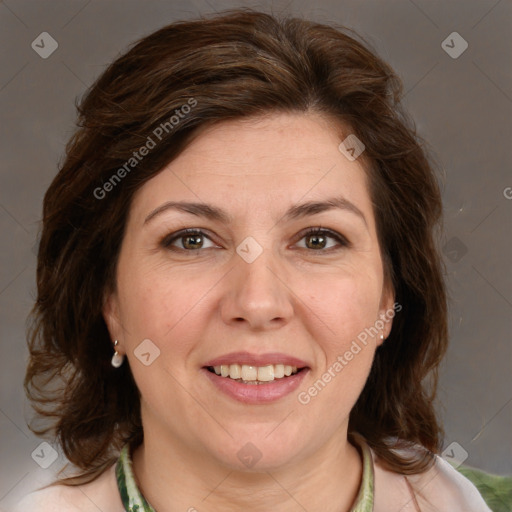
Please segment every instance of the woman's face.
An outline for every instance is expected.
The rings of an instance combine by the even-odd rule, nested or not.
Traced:
[[[345,443],[349,414],[365,384],[381,334],[388,335],[391,327],[389,312],[393,307],[393,294],[384,288],[382,264],[366,175],[359,160],[350,161],[337,149],[341,141],[337,127],[318,115],[276,114],[269,117],[224,122],[203,131],[178,158],[140,188],[133,200],[118,263],[116,292],[108,297],[104,312],[112,337],[119,340],[118,351],[125,353],[141,395],[144,434],[232,468],[270,468],[285,467],[327,446],[337,447]],[[287,377],[287,365],[301,370]]]

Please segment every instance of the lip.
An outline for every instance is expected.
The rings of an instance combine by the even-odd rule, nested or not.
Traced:
[[[239,352],[235,352],[221,356],[207,362],[203,367],[236,364],[256,366],[264,366],[272,364],[282,364],[291,366],[295,366],[298,368],[309,368],[308,363],[295,357],[282,353],[252,354],[248,352],[241,351]]]
[[[227,377],[222,377],[210,371],[206,368],[202,368],[201,370],[213,385],[224,394],[242,403],[255,405],[276,402],[296,390],[310,370],[309,368],[304,368],[296,374],[269,382],[265,382],[261,384],[245,384]]]

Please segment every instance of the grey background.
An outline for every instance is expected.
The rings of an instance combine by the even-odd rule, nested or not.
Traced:
[[[511,315],[512,309],[511,232],[512,190],[511,160],[512,112],[512,3],[508,0],[435,1],[419,0],[357,1],[321,0],[314,5],[305,1],[274,2],[152,1],[44,1],[0,0],[0,110],[1,114],[0,252],[0,386],[0,507],[9,507],[31,488],[51,480],[64,461],[62,456],[47,470],[40,468],[30,455],[41,443],[25,426],[30,412],[21,387],[26,362],[25,323],[35,295],[35,249],[43,195],[55,173],[75,119],[74,102],[112,59],[130,43],[172,21],[241,5],[301,15],[323,22],[335,21],[356,30],[367,39],[403,78],[406,93],[403,100],[415,120],[419,132],[432,145],[434,157],[444,169],[445,249],[450,296],[451,348],[441,368],[439,411],[446,429],[445,446],[458,457],[467,452],[465,463],[494,473],[512,474],[512,446]],[[44,60],[30,47],[33,40],[46,30],[60,45],[50,57]],[[455,30],[467,41],[469,48],[455,60],[440,45]]]

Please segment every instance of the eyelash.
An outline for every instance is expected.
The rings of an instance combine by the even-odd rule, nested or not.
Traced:
[[[200,252],[210,248],[188,249],[184,249],[171,246],[174,241],[185,238],[188,236],[202,236],[213,242],[209,236],[206,233],[199,229],[189,228],[167,235],[161,240],[160,245],[168,250],[178,252]],[[351,243],[342,235],[332,230],[320,227],[311,227],[300,233],[297,242],[309,236],[320,235],[335,239],[341,247],[351,247]],[[331,247],[326,249],[317,249],[301,248],[309,251],[320,252],[329,252],[340,249]]]

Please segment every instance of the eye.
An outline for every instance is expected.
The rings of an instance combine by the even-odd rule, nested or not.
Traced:
[[[313,228],[309,228],[298,236],[301,236],[300,241],[305,240],[305,246],[300,248],[323,252],[330,252],[323,249],[332,249],[336,247],[336,245],[349,248],[350,244],[346,238],[337,232],[319,227],[315,227]],[[329,244],[329,240],[337,242]]]
[[[170,250],[191,252],[212,247],[217,247],[203,231],[196,229],[186,229],[175,233],[165,236],[160,243],[161,246]],[[205,246],[205,240],[207,240],[213,245],[209,246]]]
[[[190,228],[176,232],[166,236],[161,240],[160,245],[166,249],[174,251],[197,252],[201,250],[214,247],[218,247],[202,230]],[[320,252],[330,252],[330,250],[336,250],[336,246],[348,247],[352,244],[342,235],[334,231],[319,227],[308,228],[300,234],[300,241],[305,240],[305,245],[299,248]],[[212,245],[204,245],[207,240]]]

